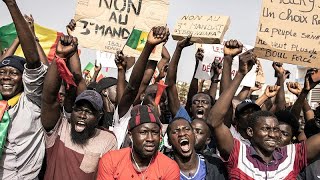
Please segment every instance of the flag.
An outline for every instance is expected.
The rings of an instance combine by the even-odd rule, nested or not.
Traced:
[[[95,65],[93,63],[89,62],[86,66],[83,71],[83,74],[91,79],[93,77],[94,73],[94,69]],[[100,71],[96,80],[96,82],[100,81],[104,76],[103,75],[101,72],[102,71]],[[87,76],[88,75],[90,76]]]
[[[50,29],[46,28],[35,23],[34,25],[35,29],[36,36],[39,40],[39,42],[45,53],[48,59],[49,63],[53,60],[57,42],[58,42],[60,37],[63,33]],[[14,40],[17,36],[17,34],[14,23],[13,23],[0,27],[0,49],[2,50],[5,48],[9,48]],[[15,55],[19,56],[24,57],[23,52],[21,48],[21,46],[19,46],[15,53]]]
[[[127,41],[126,45],[133,49],[137,50],[141,52],[143,49],[147,41],[148,36],[148,32],[145,32],[137,29],[133,29]]]

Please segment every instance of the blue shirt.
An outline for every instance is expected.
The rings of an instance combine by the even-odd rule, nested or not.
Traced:
[[[187,176],[180,171],[180,180],[204,180],[206,177],[206,166],[205,161],[203,157],[199,155],[197,155],[198,157],[198,167],[196,173],[192,176],[191,177]]]
[[[191,119],[188,113],[184,107],[182,106],[181,105],[175,116],[175,118],[180,117],[185,119],[191,123]]]

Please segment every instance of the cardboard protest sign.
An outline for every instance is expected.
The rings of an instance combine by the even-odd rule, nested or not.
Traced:
[[[181,18],[178,21],[175,26],[172,36],[174,40],[181,40],[191,34],[192,36],[191,41],[194,42],[204,44],[219,44],[223,41],[223,37],[228,28],[230,23],[230,19],[229,16],[214,16],[190,15],[186,15]]]
[[[212,64],[215,61],[223,61],[224,54],[223,51],[224,45],[219,44],[215,44],[211,45],[205,44],[202,45],[196,44],[196,48],[202,47],[204,50],[204,57],[202,63],[199,63],[198,68],[195,75],[195,78],[209,80],[214,75],[210,72]],[[246,74],[244,78],[241,83],[242,86],[253,87],[255,86],[257,65],[254,65],[250,72]],[[239,58],[240,57],[236,56],[233,61],[231,69],[231,73],[232,79],[234,78],[238,70],[239,66]],[[247,50],[253,48],[250,46],[245,45],[244,48],[243,52],[247,51]]]
[[[74,19],[77,21],[77,25],[73,34],[75,36],[79,39],[79,44],[84,47],[114,53],[119,50],[123,49],[134,27],[135,28],[148,33],[153,26],[164,26],[166,23],[169,5],[168,0],[125,0],[121,1],[105,0],[78,0]],[[158,49],[151,57],[161,59],[161,50]],[[133,54],[125,54],[129,56],[133,56]],[[134,55],[139,56],[139,53]]]
[[[263,0],[263,5],[260,18],[255,46],[255,52],[257,56],[262,58],[280,62],[293,64],[308,67],[320,67],[320,7],[320,1],[287,1],[279,0],[273,1],[267,0]]]

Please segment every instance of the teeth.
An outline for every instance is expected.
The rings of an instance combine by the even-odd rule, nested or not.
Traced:
[[[184,142],[188,143],[188,140],[187,139],[184,139],[180,140],[180,143],[184,143]]]
[[[10,85],[2,85],[4,89],[5,88],[12,88],[14,86]]]
[[[84,125],[85,125],[85,123],[81,121],[78,121],[77,124]]]

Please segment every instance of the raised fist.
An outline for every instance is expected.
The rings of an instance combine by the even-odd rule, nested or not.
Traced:
[[[62,35],[60,38],[59,42],[57,44],[56,51],[56,55],[62,58],[69,58],[77,52],[78,41],[76,37]]]
[[[157,45],[163,42],[166,42],[168,40],[169,34],[170,36],[169,29],[167,27],[161,26],[156,26],[158,27],[153,27],[150,31],[148,35],[148,37],[147,42],[152,45]]]
[[[295,95],[297,96],[301,93],[302,89],[301,85],[297,82],[287,82],[286,84],[289,91]]]
[[[256,55],[253,54],[253,49],[249,50],[239,56],[239,67],[238,72],[244,75],[246,75],[252,68],[254,64],[255,66],[256,60],[257,62]]]
[[[196,61],[202,61],[204,56],[204,49],[202,48],[198,48],[196,54],[195,55]]]
[[[273,86],[267,86],[264,93],[268,98],[272,98],[272,97],[276,96],[276,95],[280,88],[280,86],[275,85]]]
[[[228,40],[230,41],[226,41],[224,45],[224,53],[225,57],[227,55],[232,56],[232,58],[233,58],[242,52],[243,48],[243,44],[240,42],[236,40]]]
[[[122,51],[117,51],[115,58],[115,62],[117,66],[118,70],[126,70],[127,63],[126,58],[123,53]]]
[[[193,45],[193,42],[190,41],[192,36],[190,35],[187,36],[187,37],[182,40],[178,41],[177,46],[181,48],[183,48]]]

